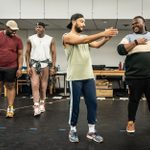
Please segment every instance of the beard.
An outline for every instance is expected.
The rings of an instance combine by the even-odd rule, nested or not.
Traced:
[[[138,33],[136,34],[141,34],[145,32],[144,28],[136,27],[134,27],[133,30],[133,32]]]
[[[13,37],[14,36],[12,32],[6,31],[6,35],[10,37]]]
[[[75,26],[75,29],[77,33],[81,33],[83,30],[77,26]]]

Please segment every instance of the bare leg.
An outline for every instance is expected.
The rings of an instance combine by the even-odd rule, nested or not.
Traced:
[[[34,116],[37,116],[41,114],[41,112],[39,108],[40,92],[39,94],[40,80],[40,75],[36,73],[35,69],[32,67],[32,71],[31,82],[32,91],[33,97],[34,107],[33,105],[34,111]]]
[[[9,83],[11,82],[5,82],[6,90],[6,94],[7,92],[6,96],[8,101],[8,106],[7,110],[6,117],[11,118],[14,116],[14,110],[13,106],[15,97],[15,82]]]
[[[32,72],[31,81],[31,85],[32,89],[33,99],[34,103],[39,103],[40,96],[39,91],[39,87],[40,85],[39,80],[39,76],[36,72],[34,68],[32,66]]]
[[[48,82],[49,74],[49,69],[47,66],[46,68],[42,69],[40,83],[41,83],[40,86],[41,84],[40,89],[41,87],[40,92],[40,98],[41,100],[45,100],[46,98],[46,94]]]
[[[5,83],[7,94],[8,105],[13,105],[14,104],[15,94],[15,82],[11,83],[9,82],[5,82]]]
[[[48,82],[49,74],[49,68],[47,67],[43,69],[42,69],[40,81],[40,110],[41,112],[45,112],[45,104],[46,94]]]

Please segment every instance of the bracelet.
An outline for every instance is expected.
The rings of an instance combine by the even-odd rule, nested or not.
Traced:
[[[134,40],[135,44],[138,45],[138,41],[136,40]]]

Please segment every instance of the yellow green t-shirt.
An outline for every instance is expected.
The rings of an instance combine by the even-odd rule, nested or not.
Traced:
[[[65,51],[65,53],[67,57],[67,61],[68,65],[67,70],[67,79],[68,81],[75,80],[81,80],[94,78],[93,70],[92,67],[92,63],[90,53],[90,48],[88,44],[80,44],[76,45],[71,45],[64,49]]]

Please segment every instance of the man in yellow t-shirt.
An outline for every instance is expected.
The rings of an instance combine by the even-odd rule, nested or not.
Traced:
[[[69,122],[70,126],[69,139],[70,142],[79,142],[79,140],[76,127],[79,113],[79,109],[80,97],[82,94],[84,97],[87,108],[87,118],[88,122],[89,130],[87,134],[87,138],[93,140],[97,142],[103,142],[103,137],[97,134],[95,127],[96,119],[97,106],[96,97],[96,92],[94,76],[92,67],[92,63],[90,53],[90,47],[97,48],[101,47],[104,44],[113,36],[114,36],[118,33],[117,29],[110,28],[105,30],[105,31],[95,34],[87,36],[88,35],[80,35],[83,30],[85,26],[85,20],[83,15],[81,14],[75,14],[71,16],[71,20],[67,27],[72,30],[70,32],[63,35],[63,41],[64,49],[66,54],[68,66],[67,71],[67,80],[69,81],[70,89],[70,109]]]

